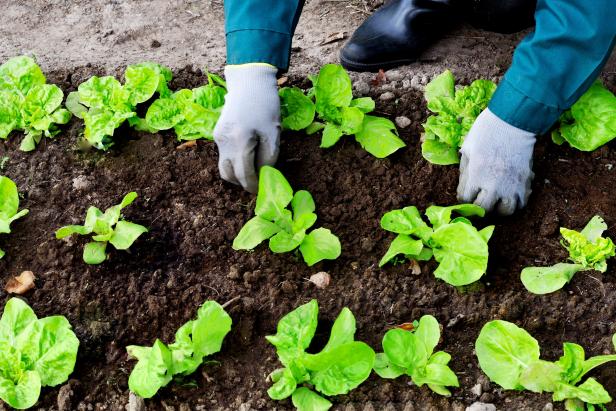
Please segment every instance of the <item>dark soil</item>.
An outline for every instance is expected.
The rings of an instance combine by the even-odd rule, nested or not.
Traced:
[[[339,259],[309,268],[293,254],[276,255],[263,246],[251,253],[233,251],[230,244],[242,225],[253,213],[254,197],[219,179],[215,144],[201,141],[196,148],[178,150],[173,134],[143,135],[124,127],[116,132],[118,144],[107,153],[77,150],[82,121],[74,120],[56,140],[44,140],[35,152],[27,155],[17,150],[21,135],[0,146],[0,157],[10,157],[2,173],[15,180],[23,196],[22,207],[30,209],[30,215],[14,224],[14,232],[0,241],[7,254],[0,262],[1,284],[26,269],[37,275],[36,288],[23,296],[40,316],[59,314],[69,317],[81,342],[76,369],[69,384],[73,392],[62,410],[122,410],[128,401],[127,379],[133,365],[123,348],[130,344],[150,345],[157,338],[170,343],[177,328],[195,315],[198,306],[210,298],[222,303],[240,297],[228,309],[235,323],[219,354],[184,384],[172,384],[146,403],[151,410],[292,410],[290,401],[272,402],[267,395],[266,375],[279,366],[274,350],[263,337],[274,332],[279,317],[315,297],[320,302],[322,322],[330,323],[345,305],[353,311],[358,321],[358,338],[379,350],[381,337],[389,327],[432,313],[444,327],[440,348],[453,355],[452,367],[460,377],[461,388],[453,390],[453,398],[444,398],[410,385],[406,377],[387,382],[374,376],[349,395],[334,398],[337,410],[462,410],[474,401],[492,402],[502,410],[541,410],[551,397],[529,393],[506,392],[487,382],[479,368],[472,347],[482,325],[495,318],[516,322],[539,339],[545,359],[558,359],[563,341],[579,342],[590,355],[614,352],[609,339],[616,331],[616,263],[605,273],[579,273],[565,289],[545,297],[527,293],[518,278],[522,267],[555,263],[566,257],[559,243],[558,226],[581,228],[595,213],[604,216],[611,228],[607,234],[616,239],[616,147],[613,143],[593,153],[582,153],[541,138],[536,149],[534,191],[527,209],[510,218],[479,221],[478,225],[497,224],[490,246],[490,267],[480,285],[472,290],[459,290],[433,278],[433,264],[424,265],[420,275],[412,275],[406,265],[376,267],[393,236],[378,227],[384,212],[412,204],[422,209],[432,204],[447,205],[456,203],[457,167],[432,166],[422,159],[419,145],[420,125],[427,115],[421,92],[395,89],[398,99],[384,105],[379,101],[377,110],[389,116],[408,115],[414,122],[400,133],[409,147],[385,160],[373,159],[350,138],[327,150],[320,149],[317,136],[283,135],[279,167],[295,189],[308,189],[316,200],[319,225],[329,228],[342,239],[343,253]],[[150,227],[128,252],[112,252],[109,260],[98,266],[88,266],[80,259],[85,240],[74,238],[68,243],[54,239],[54,231],[63,225],[81,223],[88,206],[107,207],[118,202],[125,193],[136,190],[140,198],[124,212],[127,219]],[[68,91],[100,69],[85,67],[69,73],[53,72],[48,78]],[[204,84],[204,75],[188,68],[177,73],[173,88]],[[594,375],[616,397],[616,365],[602,366]],[[44,389],[39,409],[57,410],[58,387]],[[330,273],[333,283],[322,291],[306,280],[320,270]],[[469,389],[480,382],[485,388],[479,399]],[[606,81],[613,91],[616,85],[613,73]],[[2,305],[10,296],[0,290]]]

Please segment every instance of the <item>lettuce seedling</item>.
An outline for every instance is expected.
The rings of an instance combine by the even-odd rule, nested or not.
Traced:
[[[146,123],[153,131],[166,130],[173,128],[179,141],[188,140],[204,139],[213,140],[213,132],[224,104],[224,98],[226,94],[226,84],[222,78],[216,75],[208,73],[208,84],[191,90],[185,89],[180,90],[167,97],[162,97],[151,104],[146,115]]]
[[[67,319],[63,316],[54,316],[38,319],[33,310],[23,301],[17,298],[12,298],[6,303],[0,322],[0,398],[10,406],[17,409],[26,409],[31,407],[37,402],[42,386],[56,386],[66,381],[74,369],[79,343]]]
[[[231,328],[232,320],[221,305],[214,301],[206,301],[198,310],[197,319],[189,321],[177,330],[174,344],[167,345],[157,339],[152,347],[134,346],[128,346],[127,350],[130,356],[136,358],[138,362],[129,376],[128,384],[131,391],[143,398],[151,398],[157,393],[159,389],[167,385],[176,376],[186,376],[195,372],[200,365],[204,362],[204,358],[220,351],[224,339]]]
[[[374,370],[381,378],[392,379],[405,374],[409,376],[416,385],[420,387],[426,384],[433,391],[441,395],[450,396],[451,392],[446,387],[450,386],[459,387],[458,378],[448,365],[451,359],[451,355],[443,351],[433,352],[440,339],[440,325],[432,315],[425,315],[417,322],[412,331],[397,328],[387,331],[382,341],[383,353],[377,353]]]
[[[427,208],[426,215],[432,226],[425,223],[416,207],[412,206],[386,213],[381,220],[381,228],[398,234],[379,263],[380,267],[402,255],[411,260],[426,261],[433,258],[440,263],[434,273],[435,277],[455,286],[468,285],[480,279],[486,272],[489,254],[488,243],[495,226],[490,226],[478,231],[466,217],[475,216],[484,217],[485,209],[472,204],[462,204],[448,207],[432,206]],[[459,213],[462,217],[452,218],[452,212]]]
[[[14,221],[28,214],[29,210],[25,209],[18,212],[19,204],[19,196],[17,188],[14,182],[7,177],[0,176],[0,233],[4,233],[8,234],[11,233],[10,224]],[[0,260],[5,255],[4,251],[0,248]]]
[[[112,244],[117,250],[127,250],[141,234],[149,231],[143,226],[124,220],[121,214],[121,210],[131,204],[137,197],[136,192],[131,192],[124,197],[121,203],[106,209],[104,213],[96,207],[90,207],[87,212],[84,225],[71,225],[63,227],[56,231],[56,239],[62,239],[73,234],[87,235],[93,234],[92,241],[86,244],[83,253],[83,260],[88,264],[99,264],[107,259],[106,248],[108,243]]]
[[[285,315],[279,322],[276,334],[265,338],[275,346],[280,362],[285,366],[271,373],[269,377],[274,383],[268,390],[269,396],[275,400],[282,400],[291,396],[293,404],[300,411],[314,410],[319,411],[327,411],[332,405],[329,401],[313,391],[309,387],[326,396],[346,394],[368,379],[375,361],[375,353],[367,344],[354,340],[356,328],[355,318],[348,308],[343,308],[333,325],[329,339],[323,350],[316,354],[311,354],[304,352],[309,346],[317,328],[319,306],[315,299]]]
[[[568,250],[571,263],[559,263],[549,267],[529,267],[522,269],[521,280],[527,290],[535,294],[546,294],[557,291],[569,283],[575,274],[580,271],[595,270],[602,272],[607,270],[607,259],[616,255],[615,245],[611,239],[602,237],[603,232],[608,228],[604,220],[599,216],[594,216],[581,232],[561,227],[560,232],[563,238],[561,244]]]
[[[0,66],[0,138],[6,139],[13,130],[22,130],[25,134],[19,149],[23,151],[32,151],[44,136],[52,138],[59,133],[58,125],[67,123],[72,116],[69,111],[61,107],[64,95],[61,89],[57,85],[46,84],[46,79],[40,68],[32,58],[25,56],[11,58]]]
[[[476,342],[475,348],[481,369],[491,380],[507,390],[527,390],[538,393],[552,392],[554,401],[565,401],[566,409],[570,411],[584,410],[585,402],[589,411],[594,410],[594,405],[601,405],[611,401],[611,397],[601,384],[591,377],[579,384],[587,373],[599,366],[611,361],[616,361],[616,355],[602,355],[586,359],[583,347],[577,344],[567,342],[563,344],[563,356],[557,361],[551,362],[540,359],[540,350],[538,342],[523,329],[507,321],[495,320],[484,325]]]
[[[298,130],[306,129],[307,134],[313,134],[322,130],[321,148],[329,148],[336,144],[343,135],[354,135],[357,142],[368,152],[378,158],[384,158],[406,145],[398,136],[395,125],[389,120],[385,118],[367,115],[375,109],[375,103],[371,97],[353,98],[351,78],[342,66],[335,64],[324,65],[316,77],[312,77],[313,87],[306,96],[299,88],[284,88],[280,90],[282,121],[283,129]],[[315,114],[318,115],[319,121],[314,121]]]
[[[244,225],[234,240],[233,245],[234,250],[251,250],[265,240],[269,238],[269,249],[275,253],[289,252],[298,249],[306,263],[311,266],[324,259],[337,259],[341,253],[340,241],[329,229],[319,228],[307,233],[308,229],[314,225],[317,219],[314,200],[309,192],[304,190],[297,191],[294,195],[291,187],[280,171],[268,166],[263,166],[260,171],[258,192],[255,209],[255,216]],[[291,205],[292,211],[286,208]]]
[[[476,80],[469,85],[456,90],[454,77],[451,71],[447,70],[426,85],[424,94],[428,109],[435,114],[428,117],[423,126],[425,131],[422,137],[422,156],[431,163],[443,165],[459,164],[459,151],[465,138],[478,115],[486,108],[496,88],[496,84],[487,80]]]
[[[166,83],[172,79],[172,72],[167,68],[155,63],[145,62],[139,64],[127,66],[125,73],[125,84],[123,85],[112,76],[99,77],[94,76],[85,82],[79,85],[77,92],[71,92],[67,98],[67,107],[76,117],[84,119],[85,127],[84,137],[89,144],[101,150],[106,150],[113,145],[113,135],[115,130],[126,121],[137,130],[152,132],[145,120],[138,117],[136,110],[138,104],[148,101],[158,92],[161,97],[166,97],[171,94]]]
[[[566,141],[573,147],[583,151],[592,151],[607,143],[616,137],[616,96],[607,89],[600,81],[596,81],[579,99],[572,107],[561,115],[558,125],[552,132],[552,140],[559,145]]]

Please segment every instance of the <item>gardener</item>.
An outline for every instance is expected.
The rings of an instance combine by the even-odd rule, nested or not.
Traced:
[[[534,12],[535,30],[523,40],[514,53],[512,65],[505,74],[488,107],[479,115],[462,145],[458,199],[463,202],[472,202],[507,216],[526,204],[530,191],[533,148],[538,134],[546,133],[563,111],[570,107],[588,88],[598,75],[611,53],[616,35],[616,7],[613,0],[538,0],[536,6],[532,0],[393,0],[366,20],[341,51],[342,65],[351,70],[373,70],[391,67],[412,61],[463,13],[452,4],[465,5],[473,22],[487,29],[501,31],[517,31],[530,23]],[[225,0],[228,65],[225,70],[228,92],[222,114],[214,132],[220,155],[219,166],[222,178],[253,192],[257,189],[257,169],[263,165],[274,165],[279,151],[280,111],[276,74],[288,68],[292,37],[304,0]]]

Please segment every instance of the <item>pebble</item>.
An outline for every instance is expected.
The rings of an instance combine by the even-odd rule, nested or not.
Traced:
[[[390,71],[386,71],[385,74],[386,78],[390,81],[395,81],[402,80],[404,76],[404,74],[399,70],[388,70]]]
[[[75,190],[79,191],[86,190],[90,185],[90,184],[87,179],[87,177],[82,175],[82,176],[75,177],[72,181],[72,185]]]
[[[229,270],[227,277],[228,278],[232,280],[238,280],[240,277],[239,269],[237,265],[232,265]]]
[[[467,407],[465,411],[496,411],[497,409],[495,405],[490,403],[475,402],[468,407]]]
[[[405,80],[402,80],[402,88],[407,89],[411,88],[411,80],[407,79],[403,79]]]
[[[399,116],[395,118],[395,122],[398,127],[403,129],[404,128],[408,127],[411,123],[411,121],[408,117],[404,116]]]
[[[126,410],[129,411],[145,411],[145,404],[144,399],[131,392],[129,394],[129,399],[127,407],[126,405]]]
[[[318,288],[322,289],[327,287],[330,283],[331,279],[330,275],[326,272],[319,272],[317,273],[312,275],[309,279],[310,282],[314,284]]]
[[[543,411],[553,411],[554,409],[553,404],[551,403],[546,403],[542,410]]]
[[[481,384],[477,384],[473,386],[470,391],[477,397],[480,397],[483,391],[482,389],[482,385]]]
[[[74,394],[72,389],[70,383],[69,383],[62,386],[59,390],[57,400],[57,404],[59,411],[70,411],[72,406],[71,402],[71,398]]]
[[[384,93],[379,97],[381,101],[390,101],[394,99],[396,97],[394,93],[389,91]]]
[[[411,80],[410,84],[411,88],[418,89],[422,89],[421,78],[420,76],[416,75],[412,77]]]
[[[369,94],[370,90],[370,85],[365,81],[359,81],[355,84],[355,88],[357,95],[365,95]]]

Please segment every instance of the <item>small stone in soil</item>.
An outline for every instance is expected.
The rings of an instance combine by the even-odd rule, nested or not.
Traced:
[[[390,91],[384,93],[379,97],[381,101],[390,101],[394,99],[396,97],[394,93]]]
[[[481,384],[477,384],[473,386],[470,391],[477,397],[480,397],[482,393],[482,386]]]
[[[131,392],[129,394],[129,401],[126,407],[126,411],[145,411],[145,404],[144,399],[138,396]]]
[[[396,125],[400,128],[404,128],[408,127],[411,123],[411,121],[408,117],[404,116],[398,116],[400,117],[396,117],[395,120]]]
[[[237,265],[232,265],[229,270],[227,277],[228,278],[232,280],[237,280],[240,278],[239,269]]]
[[[475,402],[465,409],[467,410],[465,411],[496,411],[497,409],[495,405],[494,404],[478,402]]]
[[[318,288],[322,289],[327,287],[330,283],[331,279],[330,275],[326,272],[319,272],[317,273],[312,275],[309,280],[312,283]]]

